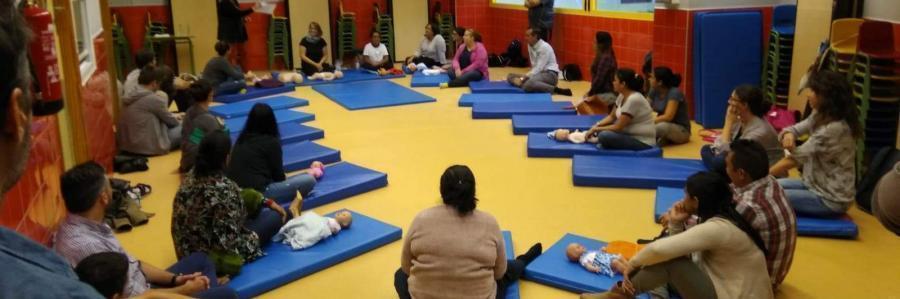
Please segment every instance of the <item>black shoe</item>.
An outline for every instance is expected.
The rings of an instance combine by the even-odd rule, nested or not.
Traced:
[[[528,264],[538,257],[542,252],[542,245],[541,243],[537,243],[531,247],[526,253],[517,257],[516,259],[521,260],[527,265]]]
[[[571,90],[571,89],[556,88],[554,91],[556,93],[562,95],[568,96],[572,96],[573,94]]]

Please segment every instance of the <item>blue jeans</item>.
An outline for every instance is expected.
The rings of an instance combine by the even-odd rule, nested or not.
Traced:
[[[598,139],[597,147],[601,149],[622,150],[642,150],[649,149],[652,147],[640,141],[629,135],[611,131],[602,131],[597,135]]]
[[[260,245],[261,247],[269,243],[271,240],[280,229],[284,223],[280,214],[277,212],[269,208],[263,208],[257,216],[256,218],[250,219],[246,219],[244,227],[256,233],[260,241]],[[287,214],[286,219],[287,220],[294,218],[288,209],[284,209]]]
[[[215,89],[215,96],[222,95],[235,94],[239,92],[243,89],[247,87],[245,80],[234,80],[230,81],[226,81],[218,85]]]
[[[289,203],[295,199],[298,191],[303,198],[308,196],[316,184],[316,179],[310,175],[305,173],[289,177],[280,182],[274,182],[269,185],[264,193],[265,197],[273,199],[280,204],[284,204]]]
[[[823,203],[824,199],[809,190],[800,179],[784,178],[777,181],[782,187],[795,212],[803,215],[821,218],[831,218],[841,216],[846,211],[834,211]]]
[[[472,71],[464,72],[461,76],[457,77],[453,68],[448,73],[451,80],[447,83],[449,87],[468,87],[470,82],[479,81],[483,80],[483,74],[479,71]]]
[[[725,175],[726,162],[726,158],[727,152],[716,154],[711,145],[704,145],[701,149],[700,154],[703,162],[706,167],[711,171],[719,173]]]
[[[237,293],[232,289],[226,286],[219,286],[218,284],[215,266],[205,253],[197,252],[182,259],[167,269],[167,271],[177,274],[190,274],[196,272],[200,272],[210,280],[210,287],[208,290],[192,295],[201,298],[238,298]]]

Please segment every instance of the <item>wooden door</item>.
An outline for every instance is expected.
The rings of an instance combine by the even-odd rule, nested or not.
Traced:
[[[216,11],[216,0],[170,0],[170,6],[172,17],[173,31],[176,36],[187,36],[191,37],[193,44],[193,53],[195,72],[200,73],[208,60],[217,55],[214,50],[214,46],[217,41],[217,27],[218,21]],[[190,70],[190,56],[188,47],[185,45],[178,45],[177,50],[179,69],[185,71]]]

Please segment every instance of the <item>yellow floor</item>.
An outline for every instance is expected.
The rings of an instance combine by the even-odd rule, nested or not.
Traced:
[[[348,208],[406,229],[418,211],[440,203],[439,178],[445,168],[453,164],[467,164],[476,175],[480,209],[495,215],[502,228],[513,231],[516,252],[520,254],[533,242],[542,242],[547,247],[568,232],[606,240],[646,238],[657,234],[660,228],[652,222],[654,191],[646,190],[573,187],[570,159],[526,158],[526,137],[512,135],[510,120],[472,120],[470,109],[456,106],[458,97],[469,89],[418,88],[420,92],[436,97],[438,102],[349,112],[308,87],[298,88],[294,95],[309,100],[312,104],[299,110],[316,113],[316,121],[310,125],[326,130],[326,138],[317,142],[341,151],[343,160],[388,173],[390,186],[314,209],[320,213]],[[871,216],[853,208],[850,213],[860,227],[860,238],[854,241],[799,237],[793,267],[778,295],[779,298],[896,298],[900,292],[900,238],[888,232]],[[301,279],[261,296],[270,298],[396,298],[392,283],[393,272],[399,267],[401,241],[388,245]],[[176,261],[170,231],[172,200],[179,183],[176,171],[180,156],[178,152],[150,160],[150,171],[120,176],[131,181],[152,184],[154,193],[143,201],[144,210],[158,214],[148,224],[118,236],[127,251],[146,262],[165,267]],[[522,298],[577,298],[575,294],[524,280],[521,287]],[[672,158],[697,158],[702,141],[695,137],[690,144],[665,148],[665,156]],[[587,82],[562,82],[580,95],[589,88]],[[504,78],[509,69],[491,69],[494,80]],[[409,77],[392,81],[408,87]]]

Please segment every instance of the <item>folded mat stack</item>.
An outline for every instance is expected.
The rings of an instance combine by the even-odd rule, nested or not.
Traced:
[[[322,85],[313,86],[313,89],[349,110],[353,110],[386,107],[391,106],[431,102],[435,102],[435,99],[392,82],[383,80],[376,80],[374,81],[363,81],[340,84]]]
[[[233,103],[241,101],[259,98],[283,93],[292,92],[294,91],[296,86],[291,82],[280,87],[268,88],[247,87],[246,92],[233,94],[215,96],[214,101],[222,103]]]
[[[264,98],[244,101],[229,104],[213,106],[209,108],[209,112],[213,115],[227,119],[239,117],[248,115],[253,106],[258,103],[267,104],[274,110],[280,110],[303,106],[306,106],[310,103],[306,100],[284,95]]]
[[[505,94],[500,94],[496,93],[492,94],[478,93],[467,93],[461,95],[457,104],[461,107],[472,107],[476,103],[498,103],[521,102],[552,102],[552,95],[545,93],[537,93],[527,94],[523,93]]]
[[[438,87],[442,83],[448,83],[450,80],[449,76],[445,73],[438,74],[434,75],[426,75],[421,72],[423,71],[417,71],[412,75],[410,87]]]
[[[493,81],[484,80],[480,81],[476,81],[469,84],[470,89],[472,93],[501,93],[505,94],[512,93],[525,93],[522,89],[514,86],[510,84],[506,81]]]
[[[266,255],[243,266],[240,274],[232,278],[228,286],[236,290],[240,298],[249,298],[260,295],[270,290],[286,284],[367,252],[401,239],[402,230],[398,227],[377,220],[351,210],[353,217],[353,225],[334,236],[324,239],[312,247],[297,251],[292,250],[290,246],[279,243],[271,243],[263,248]],[[333,217],[334,212],[326,216]]]
[[[391,74],[382,76],[366,70],[357,69],[355,70],[346,70],[342,71],[344,75],[342,78],[329,81],[321,80],[313,80],[306,76],[300,86],[309,86],[324,85],[345,83],[354,82],[376,80],[399,78],[406,76],[402,74],[397,75]]]
[[[527,151],[528,157],[572,157],[576,155],[615,156],[638,157],[662,157],[662,149],[656,146],[646,150],[617,150],[601,149],[594,143],[585,143],[577,144],[566,141],[562,142],[552,138],[548,137],[547,133],[532,133],[528,134]]]
[[[510,118],[514,115],[576,115],[576,112],[570,102],[536,101],[517,101],[513,102],[492,102],[474,103],[472,107],[472,119],[497,119]]]
[[[559,129],[577,130],[584,131],[588,130],[597,122],[604,118],[604,115],[513,115],[512,118],[513,133],[517,135],[525,135],[531,133],[545,133]]]
[[[604,242],[573,234],[566,234],[526,267],[525,274],[526,279],[547,285],[578,293],[592,293],[608,291],[615,283],[623,279],[622,274],[617,274],[613,277],[590,272],[576,262],[570,262],[566,256],[566,247],[573,242],[581,244],[588,250],[598,250],[607,244]],[[638,298],[647,298],[643,295]]]
[[[319,179],[315,186],[308,196],[304,198],[302,207],[304,210],[314,208],[373,190],[387,186],[388,182],[387,178],[387,174],[346,162],[340,162],[325,167],[325,175]],[[286,207],[290,205],[290,202],[279,202]]]
[[[311,121],[315,119],[315,115],[309,113],[291,110],[276,110],[274,113],[278,124],[290,123],[291,122],[298,123]],[[225,127],[231,132],[238,132],[243,131],[245,125],[248,117],[237,117],[225,120]]]
[[[839,218],[814,218],[797,215],[797,234],[803,236],[811,236],[841,238],[855,239],[858,234],[858,227],[849,216],[845,215]],[[666,212],[674,203],[684,197],[684,191],[680,188],[661,187],[657,188],[655,204],[654,221],[658,220],[660,216]]]
[[[701,160],[674,159],[643,157],[588,156],[584,155],[576,155],[573,159],[573,181],[576,186],[614,187],[654,189],[660,186],[675,187],[683,187],[688,177],[697,172],[707,170]]]

